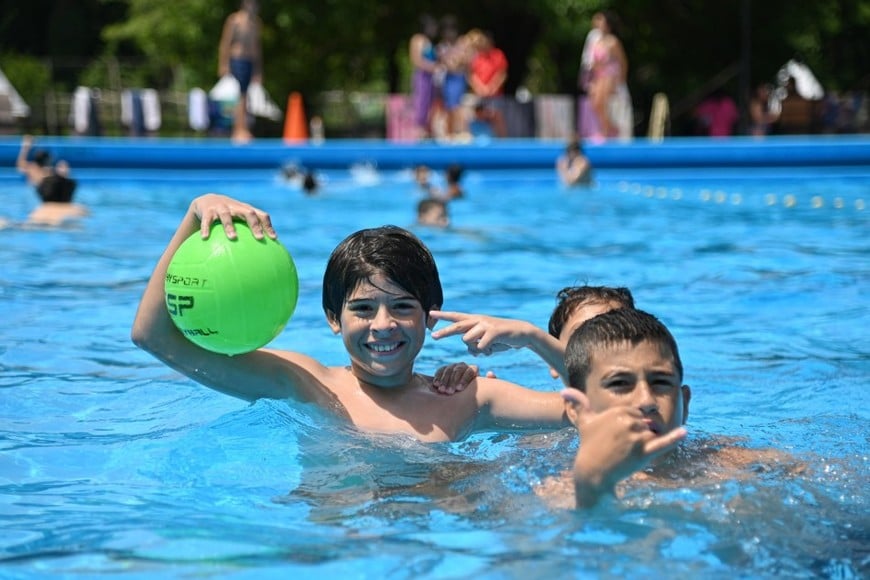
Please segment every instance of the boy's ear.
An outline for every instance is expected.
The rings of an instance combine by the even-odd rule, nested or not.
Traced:
[[[691,397],[691,388],[687,385],[683,385],[681,388],[681,393],[683,401],[683,409],[682,424],[685,425],[687,421],[689,413],[689,405]]]
[[[560,376],[557,370],[552,367],[549,367],[549,371],[550,375],[553,379],[558,379],[561,377]]]
[[[427,320],[426,325],[429,330],[433,330],[438,321],[427,313]],[[441,305],[433,305],[429,310],[440,310]]]
[[[567,387],[561,390],[561,395],[564,401],[565,413],[572,424],[579,430],[581,422],[586,420],[589,410],[589,403],[588,399],[584,393],[578,389]]]
[[[341,326],[340,323],[334,315],[329,312],[326,316],[328,323],[334,334],[339,334],[341,330]]]

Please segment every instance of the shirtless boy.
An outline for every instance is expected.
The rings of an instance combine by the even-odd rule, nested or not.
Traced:
[[[218,74],[222,77],[231,73],[240,84],[240,96],[234,112],[232,140],[240,144],[252,140],[252,135],[248,127],[247,114],[248,88],[251,83],[262,83],[261,21],[258,16],[259,5],[257,0],[243,0],[239,10],[228,16],[224,24],[219,46],[219,57]]]
[[[753,477],[762,466],[780,466],[796,474],[806,467],[786,454],[775,449],[754,449],[738,446],[733,438],[717,437],[708,442],[702,441],[679,444],[685,438],[691,391],[683,382],[683,368],[676,341],[663,323],[648,313],[632,309],[618,309],[600,315],[586,322],[571,335],[566,351],[566,365],[570,387],[563,390],[568,413],[580,434],[580,443],[571,474],[576,508],[591,508],[604,499],[618,494],[621,483],[626,480],[647,480],[670,486]],[[565,501],[564,487],[559,499],[545,486],[538,493],[560,505]],[[681,453],[673,453],[679,445]]]
[[[77,183],[70,176],[70,170],[68,162],[61,160],[52,165],[50,153],[43,150],[36,151],[32,161],[28,159],[34,140],[31,135],[24,135],[16,163],[16,170],[25,176],[29,184],[34,187],[42,202],[28,217],[25,226],[49,227],[60,226],[68,222],[89,215],[86,207],[73,201]],[[6,222],[0,218],[0,227],[4,227]]]
[[[223,195],[209,194],[194,199],[154,270],[143,295],[132,328],[132,341],[167,365],[207,387],[247,400],[262,398],[291,399],[315,403],[335,412],[364,431],[409,435],[430,442],[457,440],[476,430],[555,429],[570,425],[559,393],[538,392],[495,378],[476,377],[466,389],[448,398],[432,390],[433,377],[414,372],[414,362],[423,345],[427,330],[435,324],[428,311],[440,307],[443,299],[439,273],[431,253],[415,236],[395,225],[363,230],[350,235],[333,251],[323,276],[323,308],[332,332],[341,336],[350,359],[350,365],[328,367],[306,354],[264,348],[247,354],[229,357],[204,350],[185,338],[174,326],[164,302],[164,275],[175,251],[188,236],[198,231],[206,239],[212,223],[220,221],[229,239],[236,238],[233,220],[245,220],[256,237],[277,237],[268,213]]]

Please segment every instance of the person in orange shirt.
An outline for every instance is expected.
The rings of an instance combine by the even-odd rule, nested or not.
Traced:
[[[496,47],[491,33],[476,29],[469,32],[469,37],[475,52],[470,64],[469,75],[469,85],[474,93],[481,101],[476,110],[477,119],[486,121],[491,125],[494,135],[498,137],[506,137],[507,133],[504,119],[500,111],[497,107],[497,101],[502,97],[508,70],[508,61],[503,51]]]

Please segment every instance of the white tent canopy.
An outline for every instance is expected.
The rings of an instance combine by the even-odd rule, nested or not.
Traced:
[[[8,99],[9,105],[9,110],[7,114],[14,118],[27,118],[30,114],[30,108],[24,100],[20,96],[0,69],[0,98],[5,97],[4,101]]]

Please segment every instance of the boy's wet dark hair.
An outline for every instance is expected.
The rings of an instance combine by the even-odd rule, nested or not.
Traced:
[[[448,184],[455,184],[460,182],[463,172],[463,167],[458,164],[452,164],[447,167],[445,172],[446,176],[446,180]]]
[[[304,176],[302,185],[303,191],[307,194],[311,195],[317,192],[319,184],[313,172],[309,171]]]
[[[40,150],[34,151],[34,161],[37,165],[41,167],[45,167],[49,165],[51,161],[51,155],[45,150]]]
[[[565,360],[569,386],[585,392],[586,380],[590,371],[592,358],[596,351],[629,342],[632,346],[647,341],[657,346],[663,356],[672,356],[676,370],[682,382],[683,368],[676,341],[665,325],[654,316],[646,312],[631,308],[621,308],[604,313],[589,320],[577,328],[571,336],[566,347]]]
[[[343,306],[348,296],[363,282],[371,283],[375,275],[382,274],[417,299],[428,316],[430,309],[443,306],[443,292],[437,267],[431,252],[414,234],[400,227],[389,225],[380,227],[361,230],[349,236],[336,247],[329,258],[324,275],[322,301],[324,311],[330,320],[339,321]]]
[[[559,291],[556,298],[558,303],[549,320],[548,330],[551,335],[558,339],[561,334],[565,324],[579,306],[590,303],[604,304],[609,303],[615,303],[624,308],[634,308],[634,300],[630,290],[624,287],[592,286],[585,285],[568,287]]]

